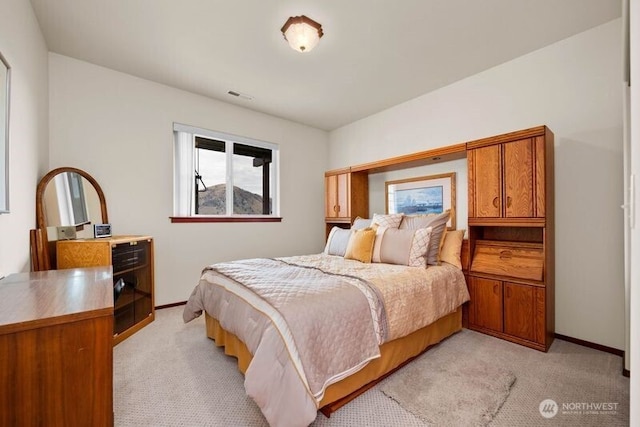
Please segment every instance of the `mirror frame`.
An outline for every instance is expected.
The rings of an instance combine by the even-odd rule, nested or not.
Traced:
[[[11,68],[4,56],[0,52],[0,65],[6,68],[6,81],[0,82],[4,87],[6,99],[0,99],[0,103],[4,103],[4,115],[0,119],[5,122],[4,134],[0,136],[0,172],[1,178],[0,183],[4,188],[4,198],[0,202],[0,214],[10,213],[9,176],[9,136],[10,114],[10,94],[11,72]]]
[[[55,240],[52,245],[48,240],[47,231],[47,225],[44,204],[44,193],[48,184],[56,175],[66,172],[75,172],[90,182],[96,191],[100,202],[102,223],[108,223],[108,218],[106,200],[103,191],[98,183],[93,177],[83,170],[71,167],[61,167],[52,170],[45,175],[39,182],[36,189],[36,230],[33,230],[31,239],[32,243],[32,264],[34,271],[47,270],[56,266],[51,266],[51,260],[55,255]]]
[[[47,226],[43,200],[45,190],[49,182],[58,174],[66,172],[74,172],[80,175],[89,181],[96,190],[100,201],[101,209],[102,223],[108,223],[108,216],[105,196],[100,186],[93,177],[83,170],[71,167],[62,167],[52,170],[43,177],[38,184],[36,191],[36,226],[40,229],[46,230]]]

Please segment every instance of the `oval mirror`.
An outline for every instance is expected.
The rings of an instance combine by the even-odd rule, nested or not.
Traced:
[[[108,223],[107,207],[103,191],[95,179],[85,171],[70,167],[61,167],[51,171],[44,176],[38,184],[36,192],[36,215],[37,231],[45,250],[40,251],[40,255],[48,259],[33,263],[36,265],[45,265],[55,269],[55,242],[64,236],[58,236],[59,227],[74,227],[76,238],[93,238],[93,224]]]

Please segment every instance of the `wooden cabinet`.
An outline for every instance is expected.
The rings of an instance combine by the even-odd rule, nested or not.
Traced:
[[[546,167],[546,151],[553,148],[547,146],[545,132],[541,135],[488,145],[486,140],[480,143],[468,143],[469,218],[545,218]]]
[[[540,348],[546,344],[547,337],[545,327],[545,288],[541,287],[473,276],[469,276],[469,285],[471,300],[469,307],[469,312],[471,328],[496,336],[509,339],[528,345],[533,342]]]
[[[349,211],[350,178],[350,173],[339,173],[341,174],[331,175],[325,177],[326,184],[325,217],[328,219],[347,218],[350,216]]]
[[[368,217],[368,176],[367,172],[352,172],[348,169],[330,171],[325,173],[325,222],[327,226],[327,234],[334,225],[343,226],[349,226],[357,216],[365,218]]]
[[[469,243],[470,265],[468,280],[471,297],[469,308],[469,328],[496,336],[547,352],[553,340],[555,312],[554,295],[554,221],[553,192],[553,132],[543,126],[467,143],[469,191]]]
[[[111,269],[106,267],[84,269],[56,270],[11,275],[0,281],[0,409],[0,426],[113,426],[113,293]]]
[[[112,238],[57,241],[57,269],[98,266],[112,266],[114,286],[118,283],[120,291],[115,299],[113,332],[115,345],[154,320],[154,286],[153,239],[149,236],[121,236]]]

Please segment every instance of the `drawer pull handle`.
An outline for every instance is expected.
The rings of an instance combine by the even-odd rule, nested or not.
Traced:
[[[507,198],[507,206],[509,209],[512,205],[512,199],[509,195]]]
[[[510,251],[505,250],[500,252],[500,259],[510,259],[512,258],[512,254],[511,251]]]
[[[496,295],[500,294],[499,293],[498,286],[497,284],[493,286],[493,293]]]
[[[496,208],[498,208],[498,197],[495,197],[493,200],[493,206]]]

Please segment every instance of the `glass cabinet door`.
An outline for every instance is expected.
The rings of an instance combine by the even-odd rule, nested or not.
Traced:
[[[112,260],[114,285],[120,285],[115,287],[114,294],[115,301],[114,308],[114,335],[120,334],[149,316],[152,312],[152,267],[150,261],[150,242],[145,240],[117,244],[112,247]]]

